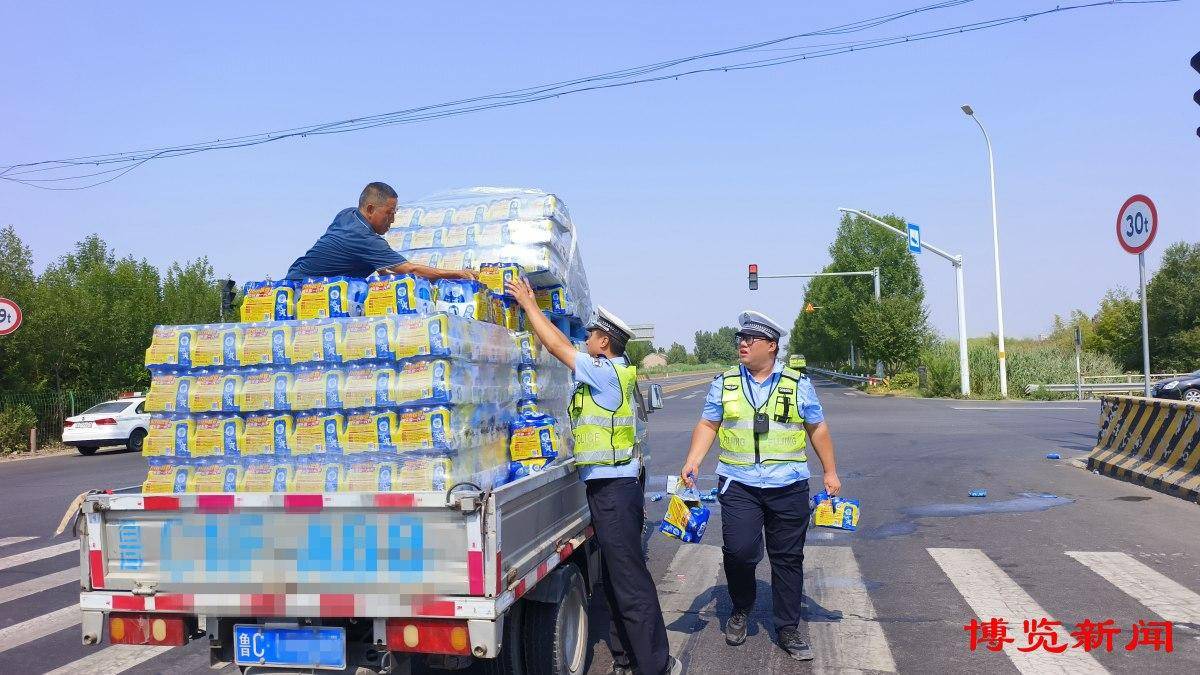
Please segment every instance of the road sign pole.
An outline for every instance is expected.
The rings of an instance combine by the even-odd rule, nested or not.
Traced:
[[[881,303],[881,298],[880,273],[880,268],[876,266],[873,270],[874,296],[876,303]],[[876,376],[882,380],[885,374],[884,365],[881,359],[877,359],[876,364]]]
[[[1076,380],[1077,400],[1083,401],[1082,390],[1081,357],[1082,338],[1081,329],[1077,324],[1075,330],[1075,338],[1074,342],[1075,350]]]
[[[1148,338],[1148,322],[1146,289],[1144,252],[1138,254],[1140,299],[1141,309],[1142,344],[1144,376],[1144,394],[1148,399],[1151,395],[1150,356]]]
[[[960,390],[963,397],[970,396],[970,381],[968,351],[965,317],[965,300],[963,266],[963,259],[960,254],[954,262],[956,283],[957,314],[960,369]]]

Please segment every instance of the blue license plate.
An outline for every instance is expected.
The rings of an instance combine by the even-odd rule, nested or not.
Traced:
[[[234,625],[235,663],[239,665],[253,665],[341,670],[346,668],[346,639],[344,627],[319,627],[281,628],[256,625]]]

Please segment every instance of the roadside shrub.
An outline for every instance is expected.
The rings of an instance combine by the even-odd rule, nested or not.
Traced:
[[[1008,394],[1010,398],[1031,398],[1039,400],[1074,397],[1074,393],[1065,394],[1042,391],[1026,394],[1026,388],[1030,385],[1054,383],[1073,383],[1076,377],[1073,348],[1047,343],[1014,340],[1007,345]],[[928,386],[922,393],[932,396],[959,396],[959,369],[957,343],[946,340],[922,351],[921,360],[928,368]],[[968,347],[968,360],[971,383],[971,397],[976,398],[1000,398],[998,353],[994,343],[986,339],[970,340]],[[1081,371],[1084,376],[1119,374],[1121,368],[1107,355],[1084,351],[1081,356]]]
[[[916,389],[919,385],[919,380],[918,375],[914,372],[901,372],[891,377],[889,381],[890,387],[894,389]]]
[[[17,404],[0,411],[0,454],[8,454],[27,450],[29,441],[29,430],[37,426],[37,419],[32,408],[24,404]]]

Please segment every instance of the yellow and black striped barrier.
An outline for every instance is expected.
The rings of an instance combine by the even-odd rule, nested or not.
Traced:
[[[1195,501],[1200,494],[1200,405],[1178,401],[1128,396],[1102,396],[1097,442],[1088,458],[1088,468],[1116,478],[1142,484],[1153,489]]]

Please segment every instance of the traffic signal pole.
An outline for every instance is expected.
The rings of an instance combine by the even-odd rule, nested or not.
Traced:
[[[807,278],[833,276],[861,276],[870,275],[873,279],[874,296],[876,303],[881,300],[880,276],[878,266],[869,271],[835,272],[800,274],[762,275],[758,274],[758,266],[751,264],[750,269],[750,290],[756,290],[758,279],[765,279]],[[882,361],[877,359],[876,364],[876,376],[882,379],[884,375],[884,366]]]

